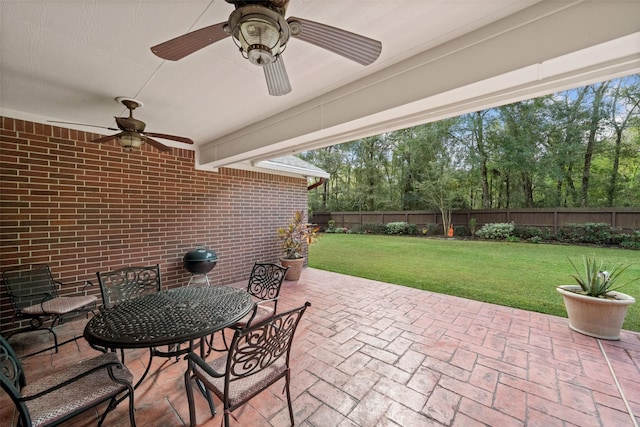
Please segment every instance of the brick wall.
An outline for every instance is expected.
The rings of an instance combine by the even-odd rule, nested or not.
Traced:
[[[55,278],[63,282],[90,280],[95,284],[90,292],[100,296],[95,273],[132,265],[160,264],[164,289],[185,285],[191,276],[182,267],[182,255],[197,246],[205,246],[217,252],[219,261],[208,277],[213,284],[227,284],[247,278],[254,260],[276,261],[280,253],[275,243],[275,228],[285,224],[295,209],[307,209],[306,180],[269,174],[222,168],[216,173],[194,170],[194,152],[182,148],[163,153],[145,144],[140,152],[126,153],[116,143],[96,144],[88,142],[100,135],[46,125],[0,117],[0,271],[19,264],[49,263]],[[12,312],[6,295],[0,293],[0,330],[7,330]],[[76,290],[71,287],[63,289],[63,293]]]

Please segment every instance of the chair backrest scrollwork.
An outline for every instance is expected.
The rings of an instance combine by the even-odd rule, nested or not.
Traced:
[[[226,379],[226,386],[235,381],[248,377],[268,368],[275,363],[283,364],[285,368],[289,366],[289,356],[294,335],[300,319],[310,303],[308,302],[301,307],[278,314],[264,321],[244,329],[240,329],[235,332],[230,348],[227,360]]]
[[[255,263],[250,276],[247,289],[249,293],[257,298],[264,300],[271,299],[277,299],[279,295],[281,286],[287,271],[289,267],[284,267],[280,265],[271,263]]]
[[[159,292],[161,289],[161,278],[159,264],[153,266],[131,266],[108,272],[97,272],[97,275],[101,290],[104,308],[108,308],[120,302],[146,295]]]

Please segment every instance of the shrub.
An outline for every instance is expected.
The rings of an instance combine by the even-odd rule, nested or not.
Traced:
[[[475,218],[470,218],[469,223],[470,234],[473,236],[474,235],[475,235],[477,224],[477,219]]]
[[[476,232],[476,235],[484,239],[499,240],[505,239],[510,236],[513,231],[515,227],[513,223],[490,223],[482,226],[481,229]]]
[[[443,235],[443,230],[442,225],[438,224],[428,224],[427,226],[428,234],[433,236],[436,235]]]
[[[360,226],[360,232],[368,234],[385,234],[385,225],[380,223],[365,223]]]
[[[636,230],[633,234],[629,235],[630,234],[621,234],[620,239],[619,246],[626,249],[640,250],[640,230]]]
[[[560,228],[556,234],[557,240],[562,242],[571,243],[586,243],[598,245],[602,245],[611,243],[614,237],[620,233],[620,230],[605,223],[585,223],[583,224],[568,224]]]
[[[454,226],[454,236],[467,236],[468,234],[467,227],[463,225],[456,225],[458,226]]]
[[[418,234],[418,230],[416,224],[409,224],[406,222],[392,222],[385,225],[385,234],[398,235],[414,235]]]
[[[552,235],[551,230],[547,227],[542,228],[531,226],[515,226],[512,234],[524,240],[529,240],[534,237],[540,238],[540,240],[552,240]]]
[[[536,244],[541,243],[543,239],[541,237],[537,236],[534,236],[527,239],[528,242]]]

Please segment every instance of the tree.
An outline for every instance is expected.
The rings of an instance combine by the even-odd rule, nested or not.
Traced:
[[[615,136],[614,155],[607,193],[607,206],[614,206],[615,197],[618,184],[620,163],[623,141],[623,134],[633,117],[638,117],[638,112],[640,109],[640,82],[638,76],[633,76],[628,78],[620,79],[613,93],[613,100],[611,104],[610,116],[610,120],[615,132]]]
[[[592,160],[597,143],[601,140],[601,129],[603,120],[605,116],[606,108],[604,104],[604,96],[609,86],[610,82],[606,82],[595,85],[589,86],[590,90],[593,94],[591,102],[591,112],[588,130],[588,135],[584,157],[584,164],[582,177],[581,196],[580,206],[585,207],[588,205],[588,195],[590,172]]]
[[[640,76],[630,77],[569,90],[543,97],[471,113],[461,116],[369,137],[307,153],[303,157],[332,174],[331,178],[323,185],[309,193],[310,209],[347,210],[415,210],[463,203],[473,208],[510,207],[640,206]],[[446,190],[439,195],[437,189]]]

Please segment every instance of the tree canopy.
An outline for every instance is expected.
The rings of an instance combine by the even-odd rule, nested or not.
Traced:
[[[428,209],[548,207],[640,207],[640,76],[634,75],[476,112],[303,153],[300,157],[331,173],[331,178],[309,193],[309,208],[316,211],[416,210]]]

